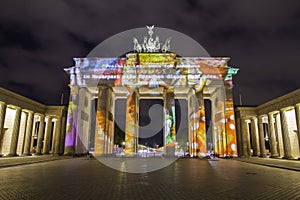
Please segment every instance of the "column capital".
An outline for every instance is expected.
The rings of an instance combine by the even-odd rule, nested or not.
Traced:
[[[272,117],[275,113],[276,114],[280,112],[280,110],[275,110],[270,112],[266,115],[271,116],[272,114]]]
[[[39,113],[34,113],[35,116],[44,117],[45,117],[45,114]]]
[[[105,89],[109,87],[106,85],[97,85],[98,89]]]
[[[63,118],[59,116],[54,116],[56,117],[52,117],[52,120],[56,121],[54,122],[61,120]]]
[[[7,104],[7,107],[15,110],[19,110],[17,111],[21,110],[21,107],[10,104]]]
[[[268,114],[262,114],[257,116],[260,118],[263,118],[268,116]]]
[[[266,115],[260,115],[257,117],[259,121],[262,121],[265,116]]]
[[[164,88],[165,92],[174,91],[174,88],[176,87],[172,86],[164,86]],[[194,89],[195,93],[196,93],[196,92]]]
[[[0,101],[0,106],[5,106],[8,105],[4,102]]]
[[[241,120],[247,123],[250,123],[251,121],[251,117],[242,117]]]
[[[24,112],[28,114],[31,113],[33,114],[34,112],[30,110],[26,109],[22,109],[22,112]]]
[[[280,112],[284,112],[289,110],[294,109],[294,106],[290,106],[286,107],[282,108],[281,107]]]
[[[45,119],[48,120],[52,120],[54,117],[51,115],[45,115]]]

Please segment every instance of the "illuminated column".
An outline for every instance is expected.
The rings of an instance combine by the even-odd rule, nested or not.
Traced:
[[[235,118],[233,101],[232,101],[230,97],[229,100],[226,100],[225,115],[225,121],[226,145],[225,153],[230,156],[237,156],[238,152],[237,151],[237,146],[236,129]],[[228,93],[227,96],[228,98]]]
[[[249,157],[250,155],[249,137],[249,133],[248,122],[244,119],[242,118],[241,120],[242,126],[241,124],[242,130],[242,157]]]
[[[61,156],[64,152],[64,146],[65,136],[65,132],[64,132],[66,129],[66,118],[64,114],[64,111],[63,114],[62,121],[62,125],[61,132],[62,130],[60,141],[60,148],[59,152]]]
[[[15,114],[13,126],[12,133],[10,148],[10,150],[8,156],[15,156],[18,154],[16,154],[18,138],[19,130],[21,115],[21,108],[17,107],[14,107],[16,111]]]
[[[35,139],[36,131],[37,124],[39,116],[36,114],[34,114],[33,117],[33,126],[31,135],[31,139],[29,152],[32,153],[37,153],[33,151],[34,139]]]
[[[251,118],[251,134],[253,149],[253,156],[259,156],[260,154],[260,150],[258,142],[258,134],[257,119],[255,118]]]
[[[196,94],[196,95],[198,103],[196,110],[197,112],[197,120],[198,122],[196,142],[198,145],[199,152],[195,152],[197,153],[197,156],[206,156],[207,151],[206,146],[206,130],[205,115],[205,111],[203,95],[202,91],[197,93]]]
[[[271,157],[278,157],[278,153],[277,149],[276,140],[275,132],[274,121],[273,113],[268,113],[268,119],[269,133],[270,145]]]
[[[67,114],[66,126],[65,133],[66,131],[65,138],[64,151],[65,155],[73,155],[75,152],[75,143],[77,131],[76,129],[78,105],[78,88],[76,80],[75,67],[73,67],[66,70],[67,71],[68,71],[70,75],[70,85],[69,83],[70,91],[69,102]]]
[[[127,99],[126,116],[125,136],[125,148],[126,154],[135,153],[137,149],[137,108],[136,110],[137,96],[136,91],[132,88],[126,88],[130,91],[129,92]]]
[[[284,157],[282,158],[289,159],[293,158],[291,154],[292,154],[291,145],[289,136],[289,132],[287,123],[286,112],[285,114],[286,110],[285,109],[281,109],[280,111],[280,115],[282,127],[283,140],[284,150]]]
[[[298,105],[295,105],[295,114],[296,118],[297,130],[298,139],[299,147],[300,150],[300,104],[296,104]]]
[[[44,126],[45,116],[41,114],[40,115],[40,119],[38,132],[37,145],[36,151],[36,155],[41,155],[42,153],[43,140],[44,136]]]
[[[165,91],[165,99],[164,103],[165,111],[165,124],[164,141],[166,149],[166,152],[167,156],[174,156],[175,151],[176,133],[175,124],[176,126],[175,109],[175,103],[174,92],[173,88],[167,88]],[[195,138],[196,140],[197,136],[194,135],[194,139],[193,143],[196,144]],[[196,128],[193,128],[195,131],[196,132]]]
[[[284,153],[284,150],[282,138],[282,132],[281,121],[279,112],[275,114],[274,113],[275,126],[275,130],[277,145],[278,156],[281,157],[283,157]]]
[[[259,136],[260,152],[260,157],[266,157],[265,142],[264,133],[263,120],[263,116],[259,116],[258,119]]]
[[[61,134],[61,117],[58,117],[55,122],[54,127],[54,135],[55,135],[53,143],[54,143],[54,148],[52,152],[55,154],[53,155],[59,155],[60,151],[60,140],[61,136],[60,138]]]
[[[33,113],[32,111],[28,111],[27,122],[26,126],[25,135],[24,150],[23,155],[31,155],[30,152],[30,147],[32,134],[33,120]]]
[[[107,86],[98,86],[99,91],[98,94],[97,112],[96,115],[96,124],[95,139],[94,154],[96,155],[100,155],[104,154],[105,142],[106,121],[107,105],[108,90]]]
[[[45,134],[44,141],[43,150],[43,154],[49,154],[50,150],[50,142],[51,138],[52,124],[52,117],[48,116],[47,118],[46,116],[46,125]]]
[[[4,132],[4,126],[5,118],[6,108],[6,104],[4,102],[0,102],[0,153],[1,155],[3,142],[4,134],[3,136]]]

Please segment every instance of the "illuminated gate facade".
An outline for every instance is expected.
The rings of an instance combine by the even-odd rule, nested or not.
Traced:
[[[158,130],[163,130],[163,142],[161,146],[166,155],[172,155],[183,151],[193,156],[205,156],[211,150],[220,157],[227,156],[237,156],[237,150],[234,111],[232,96],[232,76],[236,74],[238,69],[227,66],[229,58],[215,57],[182,57],[170,52],[170,42],[169,38],[161,48],[158,40],[153,40],[151,30],[149,39],[145,39],[144,44],[140,44],[134,38],[134,51],[118,58],[74,58],[75,66],[65,69],[70,76],[70,98],[66,131],[65,154],[81,154],[92,150],[95,155],[112,154],[114,147],[115,124],[119,125],[123,123],[125,130],[124,146],[126,155],[137,154],[139,147],[139,137],[147,137],[139,125],[139,103],[141,99],[161,99],[163,103],[163,112],[162,121],[163,127],[157,127],[149,137],[155,135]],[[117,99],[126,99],[126,113],[123,119],[117,117],[116,103]],[[206,125],[204,99],[209,99],[211,103],[211,125]],[[185,109],[187,116],[181,116],[181,123],[186,123],[183,130],[177,122],[176,115],[178,108]],[[207,145],[207,132],[211,132],[212,138],[211,143]],[[185,136],[177,139],[178,130],[175,128],[181,129]],[[179,102],[179,106],[175,106],[175,102]],[[184,105],[180,102],[187,101]]]

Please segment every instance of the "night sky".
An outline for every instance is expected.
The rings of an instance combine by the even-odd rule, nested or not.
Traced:
[[[66,0],[20,1],[8,0],[1,1],[0,12],[0,86],[46,104],[59,104],[62,92],[66,96],[64,103],[67,104],[69,76],[62,70],[73,65],[73,57],[85,57],[94,47],[107,38],[122,31],[153,24],[157,26],[172,29],[184,33],[199,42],[208,52],[212,56],[220,57],[225,56],[231,57],[229,65],[241,69],[234,79],[235,86],[234,91],[235,103],[239,104],[238,94],[242,94],[243,105],[257,105],[299,88],[300,84],[300,67],[299,63],[300,51],[300,1],[283,1],[266,0],[238,1],[225,0],[221,1],[173,0],[129,1],[111,0],[107,1],[99,0]]]

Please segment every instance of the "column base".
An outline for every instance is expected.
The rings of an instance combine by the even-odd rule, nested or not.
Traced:
[[[291,156],[284,156],[283,159],[285,159],[294,160],[295,158]]]
[[[9,154],[5,157],[11,157],[20,156],[18,154]]]
[[[26,153],[22,154],[22,156],[32,156],[32,154],[30,153]]]
[[[271,155],[270,158],[279,158],[279,155]]]
[[[42,153],[38,152],[39,153],[35,153],[35,155],[42,155]]]
[[[264,158],[268,157],[265,155],[260,155],[259,157]]]
[[[62,155],[66,156],[73,156],[75,154],[68,152]],[[55,155],[54,153],[53,155]]]
[[[246,155],[242,155],[239,157],[244,158],[250,158],[250,156]]]

